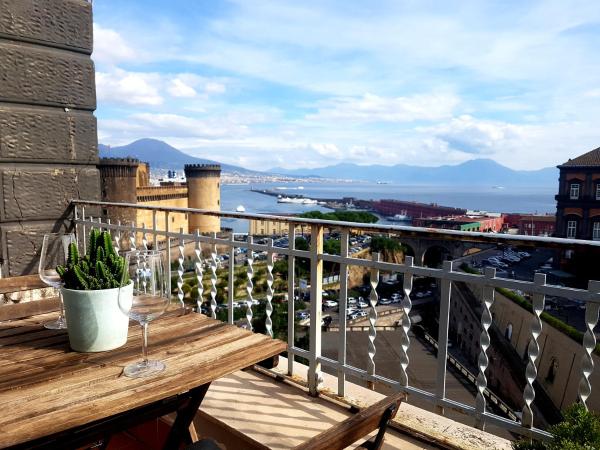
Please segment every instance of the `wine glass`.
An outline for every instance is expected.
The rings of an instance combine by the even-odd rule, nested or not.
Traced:
[[[148,323],[163,314],[170,302],[162,253],[158,251],[143,251],[135,250],[125,253],[125,267],[123,273],[123,283],[129,280],[133,285],[133,297],[123,289],[119,289],[119,306],[122,311],[142,326],[142,350],[143,360],[126,366],[124,370],[124,375],[132,378],[147,377],[163,371],[166,367],[162,361],[148,359],[147,348]]]
[[[56,270],[57,265],[66,265],[69,245],[76,242],[74,233],[49,233],[44,235],[38,270],[40,278],[47,285],[59,290],[60,314],[56,320],[43,324],[46,329],[66,329],[67,326],[65,318],[63,301],[61,287],[63,283]]]

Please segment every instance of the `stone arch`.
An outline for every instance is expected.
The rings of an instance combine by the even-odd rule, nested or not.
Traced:
[[[452,250],[443,245],[435,244],[427,247],[423,254],[422,259],[422,265],[430,267],[441,267],[443,261],[452,259],[453,254]]]

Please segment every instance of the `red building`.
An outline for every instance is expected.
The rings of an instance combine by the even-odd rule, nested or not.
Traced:
[[[435,204],[429,204],[397,200],[384,199],[376,201],[365,201],[355,200],[354,204],[360,207],[370,208],[375,212],[384,216],[393,216],[397,214],[401,214],[406,215],[412,218],[450,216],[461,215],[466,213],[466,209],[442,206]]]
[[[413,225],[421,227],[431,228],[450,229],[462,231],[481,232],[500,232],[504,226],[504,217],[500,215],[496,216],[472,216],[460,215],[460,216],[420,218],[413,219]]]
[[[553,214],[540,215],[528,214],[507,214],[505,217],[505,221],[508,228],[516,229],[518,234],[534,236],[553,236],[555,231],[556,216]]]

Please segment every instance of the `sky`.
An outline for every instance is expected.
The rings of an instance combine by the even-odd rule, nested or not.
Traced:
[[[367,1],[343,0],[232,0],[94,0],[94,54],[98,107],[99,142],[117,146],[145,137],[158,138],[192,155],[253,169],[320,167],[340,163],[434,166],[459,163],[476,158],[489,158],[514,169],[536,169],[555,165],[600,146],[600,0],[491,1],[483,0],[389,0]]]

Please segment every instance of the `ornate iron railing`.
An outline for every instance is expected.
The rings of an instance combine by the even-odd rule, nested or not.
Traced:
[[[185,243],[193,244],[194,269],[199,291],[198,310],[203,299],[209,302],[208,315],[214,317],[217,309],[217,246],[228,248],[229,257],[227,309],[229,322],[234,323],[234,273],[236,248],[247,248],[245,327],[252,328],[254,296],[254,252],[266,252],[267,283],[265,331],[272,336],[273,265],[274,253],[288,257],[287,292],[290,300],[287,304],[288,322],[287,328],[288,354],[307,359],[309,367],[307,383],[312,394],[318,393],[322,367],[326,367],[338,376],[338,395],[345,396],[346,376],[362,379],[367,385],[382,384],[431,403],[441,412],[446,408],[461,412],[475,418],[477,426],[495,425],[518,434],[544,439],[550,436],[546,431],[534,427],[531,405],[535,397],[534,381],[537,377],[536,359],[539,355],[538,338],[544,325],[539,316],[543,310],[545,297],[551,295],[586,302],[586,323],[578,398],[585,405],[591,393],[590,376],[594,368],[592,353],[597,345],[594,329],[598,322],[600,303],[600,282],[590,281],[587,290],[547,284],[545,275],[537,274],[533,282],[496,277],[495,269],[487,267],[483,276],[455,270],[452,261],[445,261],[442,268],[432,268],[421,265],[408,256],[402,264],[381,261],[375,252],[371,260],[350,257],[349,240],[353,232],[388,234],[403,237],[478,242],[490,244],[524,245],[568,249],[600,248],[600,242],[529,236],[516,236],[395,226],[382,226],[277,216],[104,202],[73,200],[73,221],[79,236],[84,236],[89,226],[110,230],[121,245],[121,237],[128,232],[131,246],[159,246],[161,241],[170,261],[177,261],[178,300],[182,303],[183,263]],[[526,383],[523,394],[523,417],[522,422],[491,412],[486,402],[489,398],[486,373],[490,340],[488,329],[492,323],[491,308],[498,288],[506,288],[531,293],[533,297],[530,343],[527,350]],[[377,347],[376,331],[377,311],[373,307],[369,315],[368,350],[365,356],[366,370],[348,364],[346,348],[348,276],[350,266],[358,266],[370,271],[372,289],[368,299],[372,307],[378,301],[377,287],[380,272],[402,274],[404,297],[400,306],[404,313],[399,325],[399,379],[391,379],[378,374],[374,358]],[[478,371],[475,381],[477,392],[474,407],[446,397],[446,381],[448,354],[448,336],[452,286],[456,282],[466,283],[483,289]],[[413,386],[408,376],[412,302],[411,295],[414,277],[430,277],[440,280],[440,305],[436,388],[432,393]],[[233,233],[204,235],[169,229],[169,218],[172,213],[201,214],[237,219],[281,221],[289,224],[288,247],[276,247],[270,238],[266,244],[254,242],[251,235],[245,241],[235,240]],[[322,355],[321,338],[322,334],[323,262],[337,263],[339,270],[339,335],[337,360]],[[295,346],[295,316],[294,293],[297,288],[295,265],[297,257],[310,260],[310,322],[308,350]],[[153,224],[124,224],[88,215],[90,209],[109,208],[132,208],[152,211]],[[325,254],[323,248],[324,229],[334,229],[340,234],[341,250],[339,255]],[[295,247],[295,228],[298,224],[310,228],[310,250],[300,250]],[[204,273],[202,255],[203,248],[210,251],[210,291],[204,290],[202,280]],[[293,375],[293,357],[288,357],[288,374]],[[156,227],[161,214],[164,229]]]

